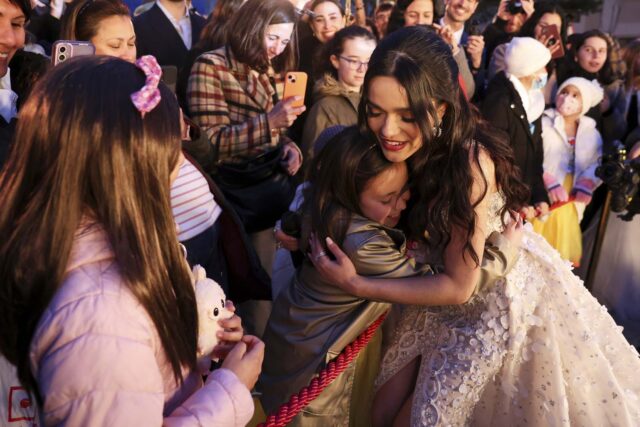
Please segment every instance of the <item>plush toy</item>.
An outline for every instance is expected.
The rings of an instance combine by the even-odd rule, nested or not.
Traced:
[[[227,319],[232,317],[234,314],[225,307],[226,297],[224,291],[214,280],[207,278],[205,269],[199,265],[193,266],[193,277],[195,285],[195,292],[197,307],[199,331],[198,338],[198,348],[197,352],[198,360],[198,366],[201,374],[205,375],[209,373],[212,358],[211,355],[213,349],[218,343],[217,333],[221,328],[218,321],[222,319]]]

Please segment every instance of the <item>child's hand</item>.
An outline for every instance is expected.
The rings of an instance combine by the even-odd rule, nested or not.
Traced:
[[[569,196],[567,192],[563,187],[559,185],[559,186],[549,189],[548,192],[549,198],[552,204],[559,202],[566,202],[569,198]]]
[[[535,218],[536,214],[536,209],[532,206],[525,206],[523,207],[522,207],[519,213],[525,219],[529,220]]]
[[[521,215],[512,211],[511,215],[513,220],[508,224],[506,225],[504,230],[502,233],[511,243],[517,247],[520,247],[523,237],[524,230],[523,225],[523,220]]]
[[[540,202],[535,205],[536,215],[537,216],[543,216],[548,214],[549,212],[549,205],[545,202]]]
[[[222,359],[226,358],[229,352],[235,346],[237,342],[241,341],[243,336],[242,320],[238,315],[234,314],[233,316],[227,319],[221,319],[218,322],[223,329],[217,332],[218,344],[213,350],[212,354],[212,358],[217,359]],[[235,311],[235,306],[231,300],[227,300],[225,307],[230,311],[234,313]]]
[[[264,356],[264,351],[265,345],[260,339],[254,336],[247,335],[242,338],[242,341],[237,343],[229,353],[227,357],[222,364],[222,368],[226,368],[233,372],[244,385],[250,390],[253,388],[259,377]]]
[[[291,236],[287,234],[279,228],[274,228],[274,237],[278,246],[286,249],[292,252],[299,251],[299,245],[298,238]]]

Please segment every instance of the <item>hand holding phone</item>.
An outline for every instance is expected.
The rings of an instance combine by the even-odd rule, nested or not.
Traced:
[[[550,51],[552,55],[552,59],[557,59],[563,57],[565,53],[560,34],[558,29],[556,25],[546,25],[541,28],[538,40],[546,46]]]
[[[92,55],[95,55],[95,47],[91,42],[72,40],[58,40],[53,44],[52,51],[52,62],[54,66],[64,62],[73,57]]]
[[[285,79],[285,84],[284,89],[283,100],[287,100],[293,97],[299,97],[300,99],[292,103],[292,107],[300,107],[304,105],[304,101],[306,89],[307,81],[307,74],[303,72],[287,72]]]

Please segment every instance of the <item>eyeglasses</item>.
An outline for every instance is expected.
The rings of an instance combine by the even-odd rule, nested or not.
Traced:
[[[339,59],[341,59],[348,63],[350,68],[353,70],[358,70],[361,66],[365,69],[369,68],[368,67],[369,62],[364,62],[357,60],[349,58],[343,56],[339,56]]]

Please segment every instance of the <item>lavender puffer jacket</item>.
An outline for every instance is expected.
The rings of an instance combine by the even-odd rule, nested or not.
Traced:
[[[230,370],[220,369],[209,376],[204,385],[198,373],[185,371],[182,387],[175,382],[171,367],[166,358],[156,329],[146,311],[122,283],[113,253],[103,230],[97,225],[84,225],[77,233],[64,280],[40,320],[31,343],[31,366],[43,398],[42,416],[45,425],[94,426],[102,425],[117,426],[244,426],[249,422],[254,410],[253,402],[249,391]]]

